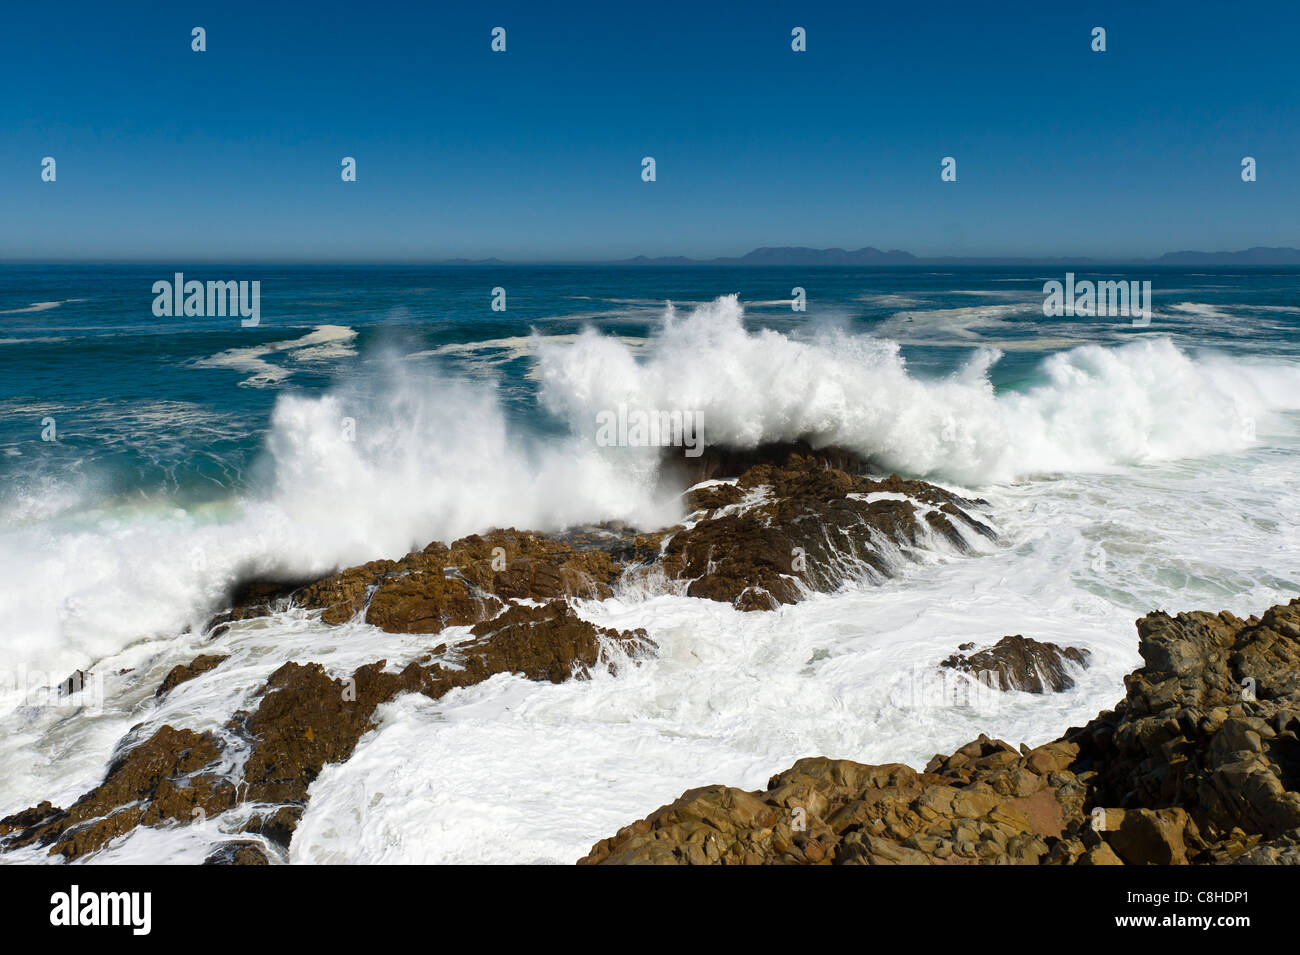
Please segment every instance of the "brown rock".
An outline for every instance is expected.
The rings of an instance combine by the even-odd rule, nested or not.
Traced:
[[[1033,693],[1058,692],[1073,687],[1074,681],[1066,665],[1066,661],[1086,667],[1089,651],[1077,648],[1060,646],[1015,635],[1002,637],[993,647],[972,654],[956,653],[943,660],[940,666],[970,673],[986,685],[1003,690],[1020,690]]]
[[[436,698],[457,687],[468,686],[499,673],[518,673],[530,679],[560,682],[602,663],[612,667],[604,652],[607,642],[635,655],[654,647],[642,631],[623,633],[597,627],[579,618],[565,600],[538,606],[514,605],[497,619],[472,628],[473,638],[455,647],[456,666],[410,664],[399,673],[388,672],[384,660],[359,668],[349,679],[332,679],[319,664],[287,663],[274,672],[262,689],[257,710],[232,718],[228,728],[249,739],[250,748],[240,781],[214,774],[220,749],[214,736],[165,727],[115,761],[102,784],[64,811],[47,802],[0,820],[4,849],[38,842],[71,860],[94,851],[139,825],[155,826],[207,819],[246,801],[282,804],[277,809],[254,815],[244,828],[286,847],[301,816],[308,788],[326,764],[348,759],[362,735],[371,728],[375,707],[399,693],[418,690]]]
[[[501,601],[489,594],[478,595],[463,579],[446,576],[441,568],[428,572],[412,571],[403,575],[386,577],[372,596],[366,615],[367,622],[389,632],[414,633],[438,633],[447,626],[466,625],[490,618],[501,610]]]
[[[412,667],[401,675],[384,673],[384,661],[358,669],[349,681],[331,679],[320,664],[286,663],[274,672],[263,689],[261,703],[254,713],[231,724],[252,738],[252,748],[244,767],[244,799],[275,803],[305,801],[307,789],[326,763],[348,759],[360,737],[372,726],[371,719],[375,707],[402,689],[415,689],[422,685],[418,668]]]
[[[204,865],[269,865],[270,861],[261,845],[252,841],[237,841],[222,844],[204,860]]]
[[[229,792],[212,787],[196,789],[182,779],[213,762],[220,751],[214,736],[163,726],[149,739],[129,749],[112,763],[103,783],[76,801],[67,811],[56,810],[48,802],[0,821],[0,834],[7,834],[5,849],[36,843],[51,846],[50,853],[73,859],[96,850],[114,838],[131,830],[150,812],[153,818],[176,818],[182,808],[208,807],[214,811],[229,798]],[[156,795],[164,798],[156,812],[151,805]]]
[[[172,690],[175,686],[192,679],[214,668],[227,659],[229,655],[211,655],[205,654],[197,657],[187,665],[176,665],[168,674],[155,692],[155,697],[161,697]]]
[[[1105,832],[1105,840],[1125,863],[1137,865],[1152,864],[1162,865],[1187,864],[1187,850],[1183,833],[1192,825],[1186,812],[1181,809],[1158,810],[1138,809],[1124,812],[1118,828]]]
[[[669,531],[654,570],[688,582],[687,593],[692,596],[728,602],[743,610],[765,610],[797,601],[810,591],[829,592],[852,580],[890,577],[898,560],[934,532],[964,550],[968,546],[957,525],[991,536],[992,530],[968,514],[975,504],[925,482],[903,480],[896,475],[879,482],[860,475],[861,463],[854,464],[843,454],[831,456],[788,450],[742,472],[734,485],[718,485],[691,492],[690,503],[710,511],[701,521]],[[877,492],[907,495],[911,500],[884,499],[869,503],[862,498]],[[844,467],[827,466],[831,458]],[[923,514],[914,500],[928,507]]]
[[[771,780],[767,792],[743,793],[717,786],[698,789],[600,843],[581,862],[834,862],[860,864],[980,863],[1115,865],[1209,863],[1300,864],[1300,599],[1243,622],[1230,614],[1150,614],[1137,625],[1145,666],[1126,679],[1126,699],[1082,728],[1070,728],[1062,739],[1030,750],[982,736],[947,756],[935,756],[920,775],[904,767],[870,767],[846,761],[806,759]],[[1101,833],[1092,829],[1092,807],[1106,807]],[[797,808],[806,816],[798,833],[786,823]]]

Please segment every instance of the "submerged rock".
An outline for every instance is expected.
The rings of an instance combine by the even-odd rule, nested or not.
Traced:
[[[1126,678],[1126,697],[1117,707],[1055,741],[1029,750],[982,736],[948,756],[936,756],[921,773],[900,765],[868,766],[844,760],[804,759],[756,793],[718,786],[696,789],[595,845],[581,863],[1012,864],[1072,864],[1299,863],[1300,853],[1300,599],[1244,622],[1227,613],[1151,614],[1137,622],[1144,667]]]
[[[1068,671],[1067,662],[1086,667],[1090,653],[1084,649],[1060,646],[1016,635],[1004,637],[991,647],[975,653],[956,653],[945,659],[939,666],[969,673],[985,685],[1002,690],[1019,690],[1032,693],[1059,692],[1074,686],[1074,680]],[[974,645],[965,643],[960,649],[969,651]]]

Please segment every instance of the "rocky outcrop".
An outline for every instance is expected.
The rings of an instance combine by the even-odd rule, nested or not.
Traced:
[[[450,626],[467,626],[494,618],[513,599],[547,600],[567,596],[598,598],[607,597],[622,568],[610,553],[590,545],[584,549],[546,535],[511,528],[463,538],[448,545],[436,542],[399,560],[379,560],[348,568],[302,586],[246,585],[233,599],[252,592],[250,603],[237,604],[208,622],[214,634],[231,622],[290,606],[320,611],[322,622],[339,625],[360,616],[365,622],[389,632],[435,634]],[[610,534],[599,541],[612,549],[627,535]]]
[[[420,692],[436,699],[458,687],[469,686],[501,673],[516,673],[532,680],[556,682],[588,675],[595,666],[614,667],[654,648],[644,631],[620,632],[597,627],[579,617],[566,600],[555,600],[541,606],[512,604],[502,615],[472,628],[470,638],[453,646],[439,645],[423,660],[392,671],[383,660],[361,667],[348,677],[334,678],[320,664],[288,662],[273,672],[259,692],[256,710],[234,714],[221,735],[164,726],[143,743],[128,737],[101,784],[64,811],[47,802],[0,820],[0,850],[38,844],[69,860],[94,852],[135,828],[202,821],[242,803],[266,804],[267,809],[252,816],[243,828],[283,847],[289,845],[312,784],[326,764],[347,760],[363,734],[373,727],[376,707],[403,692]],[[244,839],[221,848],[207,860],[214,863],[255,864],[267,861],[259,843]],[[160,693],[177,683],[170,674]],[[196,663],[174,669],[188,674]]]
[[[595,845],[582,863],[993,864],[1071,864],[1298,863],[1300,850],[1300,599],[1244,621],[1225,613],[1150,614],[1137,623],[1144,666],[1126,679],[1126,699],[1085,726],[1033,750],[982,737],[947,756],[936,756],[921,773],[902,765],[867,766],[844,760],[803,759],[755,793],[717,785],[694,790]]]
[[[808,592],[831,592],[851,580],[891,577],[907,552],[936,535],[961,552],[970,549],[964,532],[992,537],[992,529],[971,514],[977,504],[925,482],[903,480],[896,475],[881,481],[822,464],[818,458],[791,453],[783,464],[758,464],[745,471],[734,485],[716,484],[694,490],[688,500],[697,510],[686,524],[663,534],[660,556],[648,569],[688,583],[687,595],[733,603],[740,610],[763,610],[799,601]]]
[[[555,683],[650,652],[654,646],[643,631],[621,633],[598,628],[577,615],[572,598],[605,599],[626,578],[656,575],[692,595],[729,602],[745,610],[769,609],[856,579],[888,577],[908,549],[941,539],[961,551],[977,536],[994,534],[974,513],[982,505],[923,482],[866,478],[863,463],[845,452],[785,446],[707,457],[690,480],[706,482],[686,493],[690,516],[679,526],[646,533],[613,522],[551,536],[510,528],[434,544],[400,558],[377,560],[311,580],[253,580],[236,587],[227,609],[210,620],[204,632],[216,642],[237,622],[295,608],[316,613],[329,626],[361,621],[389,632],[436,635],[457,627],[468,629],[399,669],[380,659],[349,674],[332,674],[316,662],[288,662],[267,676],[250,711],[235,713],[218,733],[163,727],[147,740],[127,736],[103,783],[64,810],[46,803],[0,820],[0,849],[37,844],[71,860],[95,851],[139,825],[169,825],[218,814],[241,803],[255,804],[243,835],[212,855],[213,863],[265,860],[264,845],[288,847],[305,805],[309,788],[326,765],[346,760],[373,724],[377,707],[401,693],[419,692],[433,698],[506,672]],[[210,652],[171,670],[154,693],[157,698],[222,664],[228,656]],[[733,480],[709,481],[715,472],[739,475]]]
[[[1290,847],[1300,825],[1300,620],[1300,600],[1243,621],[1227,613],[1150,614],[1137,624],[1144,667],[1126,678],[1127,696],[1115,709],[1065,736],[1080,746],[1079,764],[1092,772],[1098,804],[1124,809],[1181,807],[1187,810],[1218,853],[1229,858],[1241,849],[1276,843],[1282,850]]]
[[[769,781],[767,790],[752,793],[718,785],[695,790],[596,845],[581,862],[588,864],[670,863],[679,864],[957,864],[1040,861],[1065,834],[1067,819],[1082,819],[1085,788],[1066,769],[1074,754],[1072,747],[1048,747],[1022,753],[984,736],[942,763],[918,772],[900,763],[875,766],[822,758],[804,759]]]
[[[254,841],[232,841],[221,845],[204,860],[204,865],[269,865],[270,861],[261,845]]]
[[[188,681],[214,668],[229,658],[228,655],[214,654],[204,654],[197,657],[187,665],[178,665],[169,672],[155,692],[155,697],[162,697],[180,684]]]
[[[1089,654],[1087,650],[1038,641],[1018,635],[1004,637],[991,647],[974,653],[958,652],[945,659],[939,666],[969,673],[986,686],[1002,690],[1018,690],[1033,693],[1060,692],[1075,685],[1067,664],[1086,666]],[[973,649],[973,643],[958,649],[968,651]]]
[[[683,494],[691,515],[680,525],[643,534],[618,523],[572,529],[557,537],[510,528],[447,543],[435,542],[398,560],[380,560],[343,570],[295,588],[277,582],[244,585],[233,606],[208,624],[215,634],[232,622],[288,605],[320,611],[322,621],[333,626],[358,618],[389,632],[432,633],[491,620],[512,600],[549,600],[562,597],[605,599],[622,579],[657,577],[678,582],[688,595],[728,602],[744,610],[763,610],[794,602],[811,592],[829,592],[849,581],[890,577],[911,550],[937,539],[960,552],[969,551],[971,539],[996,537],[991,527],[975,515],[986,502],[968,500],[934,485],[893,476],[879,481],[863,476],[864,462],[845,451],[783,444],[748,452],[716,453],[692,468],[690,476],[702,480]],[[739,476],[725,481],[706,478],[724,467]]]
[[[0,820],[0,836],[6,849],[37,843],[50,846],[50,852],[72,860],[95,850],[139,825],[158,825],[165,821],[191,822],[198,815],[216,814],[236,805],[234,785],[218,776],[199,772],[215,762],[220,746],[212,734],[163,726],[149,739],[131,746],[110,765],[103,783],[80,798],[67,811],[55,809],[47,803]]]

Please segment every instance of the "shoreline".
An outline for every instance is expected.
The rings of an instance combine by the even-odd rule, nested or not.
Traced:
[[[1300,598],[1243,621],[1226,612],[1152,613],[1136,622],[1145,666],[1126,677],[1126,698],[1082,727],[1071,727],[1056,741],[1031,749],[982,736],[948,756],[936,755],[921,773],[900,764],[872,765],[810,757],[772,777],[765,791],[747,792],[720,785],[700,787],[596,844],[579,864],[1076,864],[1081,865],[1300,864]]]
[[[328,627],[359,620],[388,633],[428,636],[424,653],[397,670],[381,659],[339,677],[305,656],[269,672],[248,709],[232,713],[221,728],[200,733],[164,724],[147,739],[133,730],[120,740],[102,783],[63,809],[46,801],[0,820],[0,852],[36,846],[69,860],[94,854],[139,826],[167,827],[240,809],[240,830],[214,847],[209,863],[261,864],[284,860],[321,769],[348,760],[382,704],[412,691],[434,699],[505,672],[554,683],[637,666],[658,648],[645,631],[601,628],[575,613],[574,600],[604,600],[629,583],[725,603],[748,614],[768,612],[854,581],[883,582],[926,549],[960,560],[977,557],[998,536],[989,506],[921,481],[865,477],[866,463],[841,450],[782,445],[689,460],[678,475],[689,515],[677,526],[647,533],[615,523],[576,529],[554,536],[508,529],[427,546],[398,560],[377,560],[305,582],[245,581],[203,629],[205,652],[168,672],[154,699],[223,666],[222,644],[231,627],[293,607],[315,613]],[[1181,832],[1167,852],[1171,860],[1287,851],[1275,822],[1253,822],[1235,835],[1224,812],[1175,792],[1158,799],[1129,797],[1095,763],[1112,760],[1095,724],[1115,715],[1110,711],[1050,744],[1020,751],[985,736],[918,771],[899,764],[872,767],[846,760],[803,759],[756,794],[715,785],[694,791],[594,846],[584,862],[828,862],[1042,861],[1107,863],[1139,855],[1112,847],[1107,828]],[[983,692],[1060,692],[1088,662],[1087,652],[1015,634],[985,648],[956,643],[938,670]],[[1291,747],[1300,725],[1272,711],[1279,677],[1261,668],[1252,707],[1268,709],[1274,749]],[[1262,740],[1261,716],[1220,699],[1210,710],[1233,739]],[[1300,744],[1257,768],[1294,789],[1291,765]],[[1300,635],[1286,607],[1265,613],[1288,638]],[[1179,746],[1192,753],[1203,743],[1193,720]],[[1095,807],[1121,813],[1093,830],[1089,814]],[[1260,627],[1221,613],[1214,628]],[[1194,646],[1187,657],[1210,667],[1208,644]],[[1284,813],[1261,795],[1260,812]],[[1127,678],[1131,696],[1145,668]],[[1146,698],[1120,707],[1152,709]],[[1162,745],[1173,737],[1151,729]]]

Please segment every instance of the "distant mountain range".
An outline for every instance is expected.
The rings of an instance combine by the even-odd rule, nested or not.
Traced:
[[[869,246],[854,250],[838,248],[821,249],[806,247],[760,247],[742,256],[697,259],[681,256],[659,257],[637,256],[633,258],[591,264],[661,267],[703,265],[771,267],[784,266],[884,266],[935,265],[1002,266],[1030,265],[1059,267],[1110,264],[1165,266],[1300,266],[1300,249],[1285,247],[1256,247],[1233,252],[1178,251],[1147,259],[1101,259],[1090,257],[983,257],[959,256],[920,257],[903,250],[882,250]],[[506,263],[496,258],[480,260],[454,259],[442,264],[465,265],[498,265]]]
[[[1167,253],[1156,260],[1162,264],[1179,265],[1300,265],[1300,249],[1285,247],[1253,247],[1246,250],[1235,252],[1220,252],[1210,253],[1195,251],[1184,251]]]
[[[877,266],[900,265],[1042,265],[1093,264],[1112,261],[1087,257],[979,257],[957,256],[920,257],[903,250],[884,251],[873,247],[849,250],[839,248],[821,249],[802,247],[761,247],[739,257],[722,257],[704,260],[676,257],[651,258],[640,256],[611,264],[644,265],[680,265],[697,264],[747,266]],[[1254,247],[1243,251],[1225,252],[1180,251],[1167,253],[1157,258],[1122,260],[1127,264],[1143,264],[1177,266],[1213,265],[1266,266],[1300,266],[1300,249],[1285,247]]]

